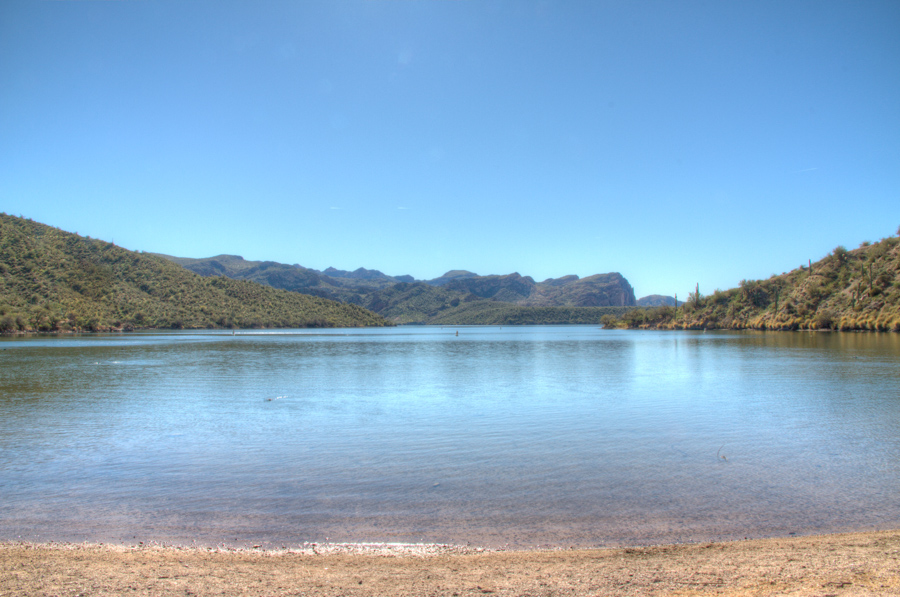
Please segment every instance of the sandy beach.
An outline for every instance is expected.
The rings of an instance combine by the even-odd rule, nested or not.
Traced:
[[[632,548],[536,551],[495,551],[447,546],[312,545],[300,550],[275,551],[147,546],[130,547],[109,545],[0,543],[0,595],[68,596],[119,595],[335,595],[449,595],[723,595],[746,596],[777,595],[830,596],[843,595],[900,595],[900,531],[877,532]]]

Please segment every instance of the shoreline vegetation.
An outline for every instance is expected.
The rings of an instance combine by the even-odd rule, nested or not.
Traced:
[[[353,327],[391,325],[384,318],[362,307],[225,277],[203,277],[160,257],[124,249],[111,243],[67,232],[22,218],[0,214],[0,333],[40,332],[49,333],[130,331],[138,329],[171,329]]]
[[[229,594],[258,595],[542,595],[785,595],[896,595],[900,589],[900,530],[644,547],[510,551],[435,545],[311,545],[291,550],[229,549],[147,545],[128,547],[120,545],[0,542],[0,594],[62,595],[183,594],[199,596]]]
[[[704,296],[698,287],[683,305],[632,309],[619,316],[611,315],[601,318],[606,328],[681,330],[716,329],[862,331],[885,331],[900,332],[900,238],[892,236],[875,243],[864,242],[858,249],[849,250],[840,245],[822,259],[765,280],[743,280],[737,288]]]
[[[515,273],[507,276],[465,276],[438,286],[423,282],[346,280],[283,264],[247,262],[238,257],[191,260],[126,250],[111,243],[72,233],[0,212],[0,334],[108,332],[175,329],[245,329],[353,327],[403,325],[601,325],[609,329],[705,330],[712,329],[874,331],[900,331],[900,238],[894,236],[850,250],[840,245],[825,258],[766,280],[742,280],[738,288],[701,295],[699,287],[677,308],[672,297],[656,297],[661,306],[586,306],[593,301],[628,291],[633,305],[633,292],[620,274],[600,274],[579,280],[575,275],[538,284]],[[309,284],[307,278],[330,279],[337,285],[326,293],[319,285],[306,287],[284,283],[285,270]],[[553,292],[562,292],[571,304],[536,304],[544,301],[563,300]],[[235,272],[252,275],[254,280],[236,278]],[[184,263],[201,268],[192,272]],[[366,290],[364,283],[377,284]]]

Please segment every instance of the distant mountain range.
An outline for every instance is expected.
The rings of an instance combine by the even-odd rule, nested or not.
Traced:
[[[270,286],[362,306],[397,323],[438,323],[453,324],[476,323],[502,323],[512,317],[518,320],[561,323],[570,322],[597,323],[602,315],[636,306],[633,288],[620,273],[598,274],[583,278],[573,275],[536,282],[530,277],[516,273],[484,276],[465,270],[452,270],[432,280],[415,280],[411,275],[391,276],[380,271],[361,268],[351,272],[330,267],[323,271],[305,267],[268,261],[248,261],[239,256],[225,255],[199,259],[158,255],[203,276],[223,276],[256,282]]]

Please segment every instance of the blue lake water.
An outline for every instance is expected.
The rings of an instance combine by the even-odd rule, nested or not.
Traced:
[[[168,541],[173,543],[295,545],[307,541],[445,542],[514,547],[646,544],[900,527],[900,334],[609,331],[590,326],[564,327],[404,327],[389,329],[159,333],[0,339],[0,540]]]

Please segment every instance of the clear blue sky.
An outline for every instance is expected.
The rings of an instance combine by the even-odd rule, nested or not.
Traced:
[[[453,268],[498,275],[515,271],[538,279],[618,271],[629,279],[638,295],[732,288],[743,278],[762,278],[822,257],[840,243],[849,247],[895,234],[900,224],[900,1],[865,1],[553,1],[61,2],[0,2],[0,210],[135,249],[197,258],[228,253],[313,267],[372,268],[427,280]]]

